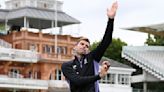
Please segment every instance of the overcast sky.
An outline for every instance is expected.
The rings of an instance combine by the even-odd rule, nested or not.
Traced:
[[[113,37],[115,38],[119,38],[124,41],[130,45],[136,46],[140,45],[144,45],[144,43],[147,37],[147,34],[139,32],[135,32],[119,29],[122,28],[136,26],[148,25],[153,24],[164,23],[164,10],[163,12],[164,6],[164,0],[117,0],[119,5],[119,6],[116,17],[115,18],[115,24]],[[110,7],[111,5],[115,0],[61,0],[64,2],[63,7],[63,11],[82,22],[81,23],[80,25],[75,25],[67,27],[65,29],[64,33],[73,34],[75,35],[88,37],[91,41],[91,42],[98,41],[101,39],[104,33],[106,26],[107,19],[106,12],[107,7]],[[4,3],[4,0],[0,0],[2,7],[4,6],[3,1]]]

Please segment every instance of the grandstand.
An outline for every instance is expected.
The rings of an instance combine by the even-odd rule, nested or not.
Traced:
[[[135,66],[139,72],[134,74],[132,78],[132,81],[134,89],[133,91],[136,92],[163,92],[164,90],[164,66],[163,68],[164,62],[164,47],[162,46],[125,46],[124,48],[123,46],[122,57],[128,60],[132,66]],[[126,28],[124,29],[135,31],[143,32],[148,33],[153,35],[157,35],[163,37],[164,35],[164,24],[156,24],[154,25],[145,26],[137,27]]]

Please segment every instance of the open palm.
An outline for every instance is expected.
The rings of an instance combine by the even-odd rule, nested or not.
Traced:
[[[118,5],[117,1],[113,3],[111,8],[108,8],[107,11],[107,15],[108,17],[113,19],[115,17],[118,6]]]

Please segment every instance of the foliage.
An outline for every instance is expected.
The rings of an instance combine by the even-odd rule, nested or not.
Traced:
[[[5,31],[5,25],[4,24],[0,24],[0,32],[3,31]]]
[[[127,44],[126,43],[122,41],[118,38],[119,39],[112,39],[112,43],[110,45],[107,49],[105,53],[104,52],[104,56],[110,58],[121,62],[121,58],[122,46],[126,46]],[[100,42],[94,42],[91,46],[91,50],[95,49]]]
[[[155,35],[153,37],[149,34],[147,39],[145,43],[149,45],[150,46],[164,46],[164,37]]]

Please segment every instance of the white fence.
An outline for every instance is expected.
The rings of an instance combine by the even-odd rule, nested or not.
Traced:
[[[48,89],[48,81],[46,80],[39,80],[29,79],[15,78],[6,78],[2,77],[1,79],[0,77],[0,87],[11,88],[26,89]]]
[[[32,51],[28,50],[22,50],[7,48],[0,48],[0,60],[11,61],[28,62],[26,63],[35,63],[39,60],[39,56],[37,52]]]

